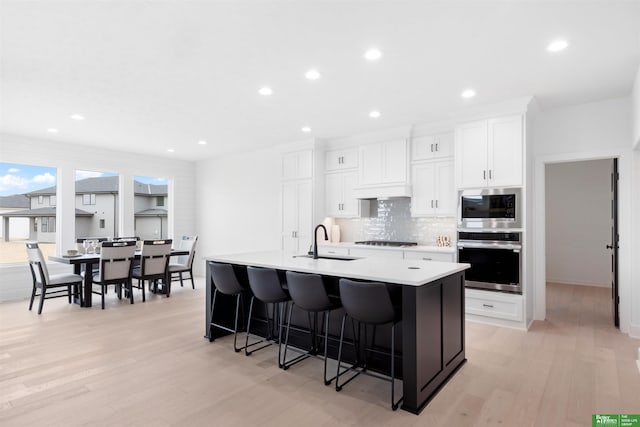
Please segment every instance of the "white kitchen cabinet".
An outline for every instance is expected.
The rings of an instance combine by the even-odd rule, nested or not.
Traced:
[[[353,247],[349,249],[349,255],[356,257],[383,257],[389,259],[403,259],[403,253],[401,250],[393,249],[364,248],[353,248]]]
[[[407,145],[405,140],[395,140],[393,141],[364,145],[359,148],[359,184],[362,186],[395,183],[407,183]]]
[[[411,161],[415,161],[428,160],[452,157],[454,153],[454,133],[445,133],[443,134],[433,135],[416,137],[412,139]]]
[[[456,205],[456,194],[454,184],[454,164],[453,160],[442,160],[429,162],[417,163],[412,165],[412,176],[413,194],[411,202],[411,213],[413,217],[422,216],[454,216]]]
[[[325,208],[327,216],[349,218],[361,216],[360,209],[360,204],[363,203],[354,197],[354,189],[357,184],[357,172],[350,172],[348,173],[330,173],[325,175]]]
[[[282,169],[281,176],[283,180],[298,179],[307,179],[312,177],[313,173],[313,150],[300,150],[302,151],[297,151],[285,153],[282,156]]]
[[[524,322],[523,312],[523,299],[522,295],[504,293],[471,289],[467,288],[465,291],[465,313],[484,318],[491,318],[515,322]]]
[[[300,253],[307,252],[312,242],[312,229],[313,225],[312,220],[312,208],[313,204],[312,197],[312,184],[310,180],[283,181],[281,190],[282,198],[282,248],[286,251]]]
[[[523,120],[521,115],[513,115],[469,123],[459,126],[456,130],[455,155],[457,184],[457,188],[471,188],[517,186],[522,186],[523,150]]]
[[[320,255],[339,256],[345,256],[349,255],[349,248],[345,247],[341,247],[329,245],[324,245],[318,244],[318,252]]]
[[[325,171],[338,171],[348,169],[354,169],[358,167],[358,148],[350,148],[348,149],[333,150],[325,152]]]
[[[427,251],[404,251],[404,259],[413,260],[439,261],[446,262],[455,262],[455,253],[451,252]]]

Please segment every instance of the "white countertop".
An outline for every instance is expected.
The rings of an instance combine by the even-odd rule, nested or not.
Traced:
[[[452,246],[446,247],[432,246],[428,245],[406,246],[402,247],[384,246],[372,245],[356,244],[353,242],[341,242],[337,243],[325,242],[318,242],[318,247],[336,247],[353,248],[376,249],[385,250],[408,251],[419,252],[421,251],[447,253],[455,253],[456,248]]]
[[[205,257],[206,260],[236,264],[279,269],[349,278],[377,281],[412,286],[419,286],[464,270],[470,267],[470,264],[416,260],[364,258],[348,261],[329,259],[317,259],[297,257],[292,252],[278,251],[218,255]]]

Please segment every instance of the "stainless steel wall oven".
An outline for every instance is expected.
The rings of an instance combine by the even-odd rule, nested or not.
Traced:
[[[522,278],[521,233],[508,231],[489,231],[479,232],[459,231],[458,236],[458,262],[471,264],[471,268],[465,271],[466,287],[510,292],[522,294]]]

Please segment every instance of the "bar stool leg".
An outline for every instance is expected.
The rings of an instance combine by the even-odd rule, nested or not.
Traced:
[[[238,348],[236,344],[237,341],[238,325],[239,314],[241,298],[241,293],[237,293],[239,294],[236,297],[236,310],[234,326],[234,350],[235,352],[239,352],[243,349],[242,348]]]
[[[209,341],[213,343],[214,339],[212,332],[213,317],[215,304],[218,291],[217,289],[214,289],[213,301],[212,302],[210,315],[209,334]]]

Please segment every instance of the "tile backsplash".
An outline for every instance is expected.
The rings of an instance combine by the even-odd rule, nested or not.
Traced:
[[[422,245],[436,245],[436,238],[440,235],[449,236],[451,243],[455,242],[456,234],[456,225],[454,217],[433,217],[415,218],[411,217],[411,198],[393,198],[392,199],[372,201],[374,214],[377,206],[377,215],[368,218],[336,219],[335,223],[340,226],[341,234],[341,241],[378,240],[409,241],[418,243]]]

